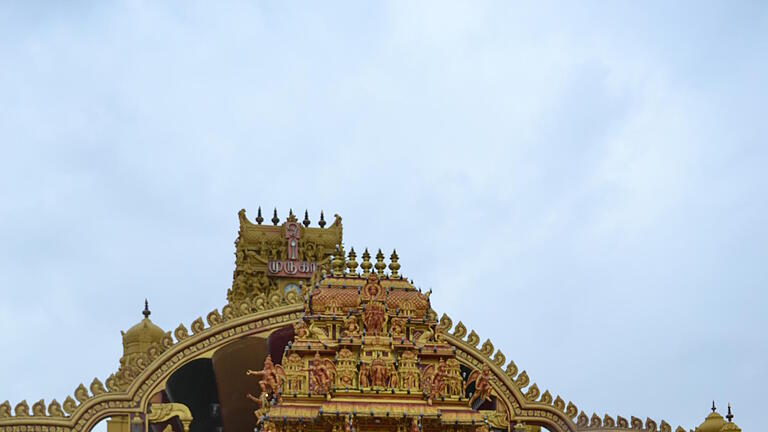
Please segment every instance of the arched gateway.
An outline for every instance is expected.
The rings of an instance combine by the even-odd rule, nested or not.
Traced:
[[[340,216],[327,228],[322,212],[318,228],[311,227],[306,211],[301,223],[292,212],[282,225],[275,210],[271,225],[264,225],[260,208],[254,225],[240,211],[240,229],[236,244],[236,267],[226,306],[193,320],[189,329],[183,325],[168,333],[153,324],[146,304],[143,320],[123,334],[124,353],[118,370],[103,382],[95,378],[89,386],[81,385],[63,402],[0,404],[0,432],[85,431],[107,418],[109,432],[198,432],[219,431],[312,432],[373,431],[424,432],[444,430],[459,432],[536,431],[542,428],[557,432],[637,430],[671,432],[671,426],[663,420],[588,415],[573,403],[543,390],[490,342],[444,314],[440,318],[430,305],[429,293],[422,293],[401,275],[397,253],[390,254],[388,265],[380,250],[373,258],[366,249],[359,258],[354,249],[344,253]],[[697,430],[701,432],[739,431],[735,423],[725,421],[714,411]]]

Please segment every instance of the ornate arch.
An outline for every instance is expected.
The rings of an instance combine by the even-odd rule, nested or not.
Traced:
[[[207,319],[209,327],[205,327],[201,317],[191,323],[191,335],[183,323],[174,331],[175,341],[168,332],[161,343],[150,347],[145,355],[131,365],[127,365],[119,371],[134,377],[122,390],[115,382],[114,375],[106,380],[107,389],[98,378],[94,379],[88,389],[81,383],[74,392],[74,399],[68,396],[62,406],[54,399],[48,406],[41,400],[33,404],[31,414],[26,400],[18,403],[12,411],[8,400],[0,405],[0,432],[71,432],[88,431],[100,421],[111,416],[143,413],[149,399],[173,372],[185,364],[240,338],[271,331],[299,319],[302,309],[300,303],[279,308],[251,313],[245,308],[224,307],[221,315],[217,309],[208,314]]]
[[[496,350],[489,339],[480,345],[480,337],[473,329],[468,335],[466,326],[460,321],[454,327],[451,319],[447,314],[443,314],[439,322],[438,328],[444,340],[456,347],[459,359],[469,366],[478,369],[484,365],[488,365],[493,374],[492,382],[498,394],[502,396],[513,414],[512,421],[544,426],[551,430],[562,432],[625,432],[630,429],[641,432],[671,432],[671,425],[663,420],[659,424],[648,417],[644,422],[639,418],[631,416],[629,421],[620,415],[614,418],[606,414],[602,418],[594,412],[590,418],[572,402],[567,403],[558,395],[554,399],[548,389],[541,393],[536,383],[530,384],[530,379],[526,371],[518,372],[518,367],[511,359],[505,368],[506,357],[500,350]],[[685,432],[684,428],[678,426],[675,432]]]
[[[151,397],[173,372],[190,361],[210,353],[231,342],[247,336],[266,333],[299,320],[303,312],[302,304],[298,303],[273,309],[253,311],[253,305],[245,302],[238,307],[226,306],[221,311],[215,310],[206,315],[207,328],[200,316],[190,324],[191,333],[182,323],[172,334],[167,333],[162,342],[149,348],[146,354],[117,372],[132,377],[126,386],[117,385],[115,374],[106,380],[106,388],[98,378],[94,379],[88,389],[81,383],[74,392],[74,399],[68,396],[62,406],[55,400],[46,406],[43,400],[34,403],[31,409],[26,401],[19,402],[11,413],[11,405],[6,401],[0,405],[0,432],[73,432],[88,431],[100,421],[111,416],[143,413]],[[549,391],[541,392],[536,384],[531,384],[526,371],[519,372],[514,361],[506,362],[506,356],[488,340],[480,345],[480,338],[474,330],[469,332],[461,321],[454,327],[451,318],[444,314],[437,325],[438,336],[456,348],[458,360],[476,370],[487,364],[492,372],[492,385],[507,407],[512,421],[543,426],[556,432],[625,432],[630,429],[643,432],[671,432],[670,424],[662,420],[660,427],[648,417],[645,422],[633,416],[630,421],[620,416],[614,418],[606,415],[602,418],[595,414],[589,417],[571,402],[566,403],[560,396],[553,397]],[[675,432],[685,432],[679,426]]]

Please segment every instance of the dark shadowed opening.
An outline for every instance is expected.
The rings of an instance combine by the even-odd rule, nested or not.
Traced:
[[[190,432],[218,432],[221,427],[221,420],[219,406],[219,398],[211,359],[197,359],[183,366],[171,375],[166,385],[166,393],[170,402],[182,403],[188,407],[194,419],[190,426]]]

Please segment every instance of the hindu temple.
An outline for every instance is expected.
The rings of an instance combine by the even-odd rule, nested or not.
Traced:
[[[108,432],[353,432],[376,431],[405,432],[540,432],[611,432],[615,431],[672,432],[672,425],[661,419],[591,414],[547,389],[543,391],[498,348],[462,323],[432,309],[430,300],[431,292],[423,292],[401,273],[401,261],[396,251],[346,249],[342,236],[342,218],[336,215],[329,225],[323,213],[314,227],[306,210],[301,221],[292,211],[281,222],[276,209],[266,222],[259,207],[253,222],[240,210],[233,279],[224,306],[193,319],[189,325],[164,330],[152,322],[150,304],[145,300],[139,323],[122,333],[123,354],[113,375],[80,385],[61,402],[57,400],[0,404],[0,432],[57,432],[88,431],[106,419]],[[729,404],[725,419],[713,403],[710,414],[692,432],[739,432]],[[687,432],[678,425],[674,432]]]

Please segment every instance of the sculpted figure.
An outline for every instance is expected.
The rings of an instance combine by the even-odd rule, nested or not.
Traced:
[[[469,401],[469,406],[471,407],[475,401],[479,399],[485,400],[489,399],[492,388],[490,382],[490,370],[488,365],[484,365],[481,371],[473,371],[470,375],[465,386],[465,391],[473,382],[475,385],[475,390]]]
[[[357,317],[353,316],[349,316],[351,317],[346,318],[344,322],[344,327],[343,336],[345,337],[360,336],[360,330]]]
[[[406,320],[402,318],[394,318],[391,322],[391,332],[393,337],[402,337],[405,333],[405,324]]]
[[[364,322],[366,333],[374,336],[381,335],[386,318],[386,310],[384,305],[380,302],[372,302],[368,303],[363,314]]]
[[[311,393],[320,394],[328,394],[336,372],[335,367],[332,362],[328,359],[321,358],[319,352],[317,352],[308,370],[310,374],[310,389]]]
[[[294,331],[297,339],[307,339],[309,335],[309,330],[306,325],[306,324],[303,320],[294,324]]]
[[[381,357],[377,357],[371,364],[371,382],[373,386],[385,387],[387,383],[388,373],[387,368],[384,362]]]
[[[362,363],[360,367],[359,378],[359,384],[360,388],[363,388],[370,387],[370,374],[368,368],[368,366],[364,363]]]
[[[267,355],[263,369],[258,371],[251,370],[247,370],[246,375],[248,376],[253,375],[263,377],[259,382],[262,394],[265,394],[276,397],[278,402],[281,400],[281,396],[282,386],[285,379],[285,373],[283,369],[280,365],[274,365],[270,355]]]
[[[422,346],[427,343],[433,338],[434,334],[432,330],[430,329],[426,329],[417,339],[415,343],[416,343],[417,346]]]
[[[391,367],[389,374],[388,388],[389,387],[395,389],[399,387],[399,379],[397,370],[393,367]]]

